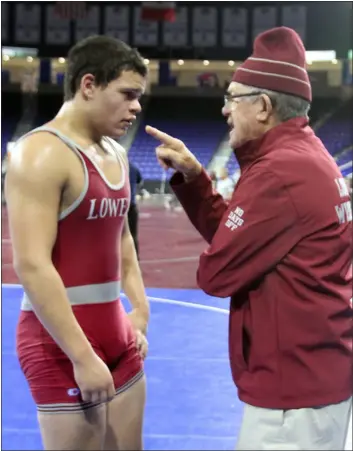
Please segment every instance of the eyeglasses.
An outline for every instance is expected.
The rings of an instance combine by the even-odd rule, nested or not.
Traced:
[[[234,94],[226,93],[224,96],[224,105],[226,106],[238,99],[244,98],[247,97],[257,96],[263,94],[263,92],[259,91],[253,91],[255,92],[240,94]]]

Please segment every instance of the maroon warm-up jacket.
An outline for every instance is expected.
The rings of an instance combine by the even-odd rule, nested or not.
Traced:
[[[241,169],[241,176],[229,204],[213,191],[211,181],[204,170],[193,182],[185,183],[182,174],[176,173],[171,180],[171,185],[192,223],[210,245],[200,257],[197,278],[200,288],[210,295],[223,298],[231,297],[229,325],[229,352],[233,378],[242,401],[258,407],[288,409],[321,406],[346,400],[352,395],[353,375],[352,356],[352,214],[350,198],[342,176],[335,162],[303,117],[288,121],[272,129],[266,135],[239,148],[236,153]]]

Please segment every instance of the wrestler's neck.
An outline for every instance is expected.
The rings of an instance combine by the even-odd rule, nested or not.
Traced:
[[[83,105],[76,99],[64,102],[64,103],[55,117],[53,122],[59,126],[62,131],[70,135],[77,135],[94,143],[100,144],[103,135],[95,128],[92,120],[86,108],[86,105]]]

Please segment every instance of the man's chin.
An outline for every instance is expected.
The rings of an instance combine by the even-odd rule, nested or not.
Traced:
[[[237,139],[231,137],[229,140],[229,146],[234,150],[235,150],[242,145],[241,144]]]
[[[236,135],[235,130],[234,128],[230,131],[229,136],[229,145],[234,151],[240,145],[239,140]]]
[[[229,140],[229,146],[234,150],[235,150],[241,147],[247,143],[248,142],[252,140],[250,139],[241,139],[234,137],[231,136]]]

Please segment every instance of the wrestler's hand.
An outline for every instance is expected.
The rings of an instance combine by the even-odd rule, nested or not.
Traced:
[[[142,334],[146,335],[147,334],[147,330],[149,318],[149,312],[145,311],[147,312],[141,310],[137,308],[134,308],[128,315],[134,329],[134,330],[142,332]]]
[[[182,141],[171,136],[151,126],[146,126],[146,132],[162,143],[156,148],[156,154],[159,164],[165,169],[171,168],[182,173],[186,180],[190,180],[199,175],[202,169],[202,165],[188,149]]]
[[[136,345],[140,355],[143,360],[146,358],[148,351],[148,342],[146,337],[143,333],[138,330],[136,330]]]
[[[99,402],[106,402],[112,399],[115,395],[115,390],[112,376],[106,364],[102,361],[98,355],[93,352],[89,357],[85,358],[78,362],[73,363],[74,377],[80,391],[83,402],[90,402],[94,403]]]
[[[148,342],[146,336],[149,317],[149,312],[144,312],[138,309],[133,309],[128,315],[132,324],[134,330],[136,334],[136,346],[142,358],[145,359],[147,354],[148,348]]]

